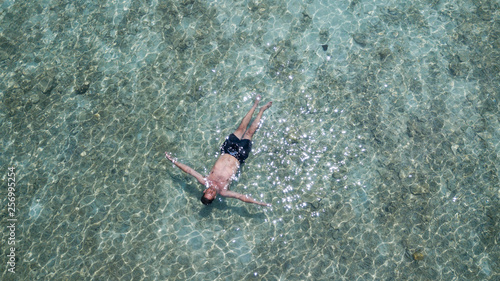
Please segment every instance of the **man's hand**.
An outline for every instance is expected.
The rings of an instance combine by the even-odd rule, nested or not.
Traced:
[[[261,205],[267,207],[272,207],[272,205],[267,203],[262,202],[259,202],[255,204]]]
[[[165,152],[165,155],[167,159],[171,161],[171,162],[175,164],[177,160],[171,156],[168,152]]]
[[[199,183],[206,186],[206,179],[200,174],[190,167],[182,163],[178,162],[176,158],[172,157],[168,152],[165,152],[165,157],[169,160],[176,166],[186,173],[190,175],[191,175],[197,179]]]
[[[223,190],[219,192],[220,196],[235,198],[247,203],[252,203],[263,206],[270,207],[273,205],[269,204],[262,202],[257,201],[254,199],[246,195],[245,195],[235,192],[227,190]]]

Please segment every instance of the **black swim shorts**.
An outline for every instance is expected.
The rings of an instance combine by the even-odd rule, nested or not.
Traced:
[[[242,164],[249,155],[252,145],[251,140],[245,139],[241,139],[241,140],[233,134],[230,134],[226,139],[224,143],[222,144],[221,149],[221,153],[225,153],[229,154],[234,157]]]

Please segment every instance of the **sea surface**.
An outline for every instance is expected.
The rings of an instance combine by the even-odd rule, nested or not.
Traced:
[[[500,2],[496,0],[338,0],[205,0],[76,0],[4,0],[0,2],[0,164],[1,280],[456,280],[500,280]],[[259,94],[263,104],[272,101],[253,140],[253,150],[230,189],[272,204],[272,208],[249,204],[234,199],[218,198],[210,207],[200,203],[203,187],[164,158],[165,151],[205,175],[218,158],[221,143],[234,131]],[[15,192],[7,189],[15,177]],[[9,202],[15,202],[15,210],[7,208]]]

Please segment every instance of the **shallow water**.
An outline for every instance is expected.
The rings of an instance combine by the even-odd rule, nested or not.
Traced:
[[[7,272],[8,231],[2,232],[2,280],[476,280],[498,280],[500,275],[499,154],[500,17],[498,1],[326,1],[126,1],[9,1],[0,3],[0,118],[1,122],[2,228],[8,227],[8,167],[15,167],[16,185],[16,273]],[[273,204],[272,208],[251,205],[232,199],[219,199],[207,208],[200,203],[202,187],[163,158],[166,150],[204,175],[211,169],[224,138],[235,129],[258,93],[273,104],[254,138],[253,151],[231,189]]]

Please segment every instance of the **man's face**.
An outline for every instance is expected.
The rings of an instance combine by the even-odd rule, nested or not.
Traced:
[[[216,188],[210,187],[204,190],[204,197],[209,200],[211,200],[215,199],[215,198],[217,194],[216,190],[214,189]]]

